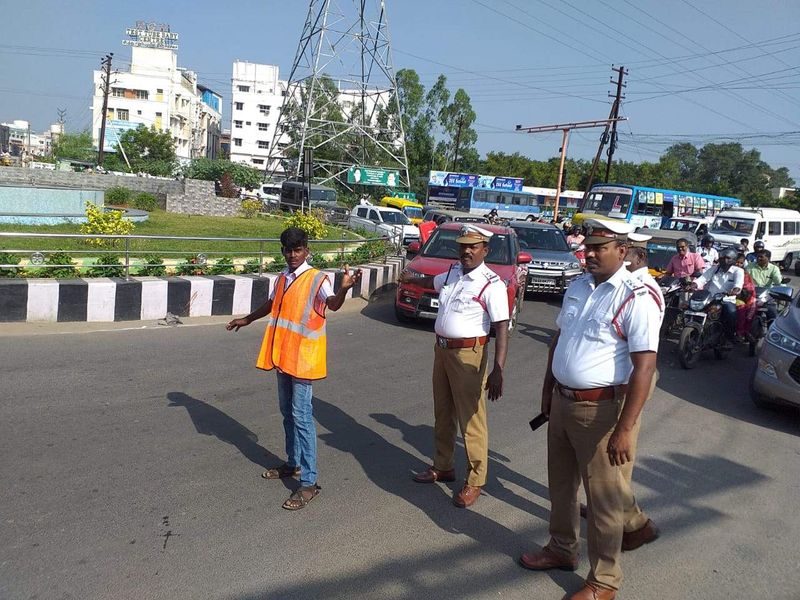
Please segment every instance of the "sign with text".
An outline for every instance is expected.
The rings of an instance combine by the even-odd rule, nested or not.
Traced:
[[[455,173],[440,171],[430,171],[429,178],[429,185],[445,187],[468,188],[479,187],[477,188],[495,189],[507,191],[522,191],[523,183],[523,178],[499,177],[474,174]]]
[[[123,40],[122,44],[126,46],[163,49],[169,49],[173,50],[178,49],[177,43],[179,36],[177,33],[171,32],[169,24],[161,24],[153,22],[137,21],[135,28],[127,28],[125,32],[130,39]]]
[[[353,166],[348,169],[347,176],[347,182],[351,184],[368,185],[391,187],[396,187],[400,182],[400,176],[399,171],[376,168],[357,166]]]

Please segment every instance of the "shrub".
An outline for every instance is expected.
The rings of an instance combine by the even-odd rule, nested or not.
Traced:
[[[335,260],[327,260],[321,253],[312,255],[310,262],[310,265],[314,267],[319,269],[323,269],[335,266],[336,262]]]
[[[76,268],[76,264],[68,253],[62,252],[53,252],[48,256],[44,262],[45,265],[64,265],[56,267],[40,269],[37,274],[39,277],[52,278],[78,278],[78,271]]]
[[[286,227],[297,227],[305,231],[308,235],[310,239],[323,239],[327,232],[327,229],[323,221],[322,211],[312,210],[307,213],[296,212],[286,219]]]
[[[207,275],[207,266],[201,262],[198,256],[192,256],[183,263],[176,266],[176,275]]]
[[[155,195],[146,192],[138,193],[133,200],[133,207],[137,209],[149,212],[153,212],[159,207],[158,200]]]
[[[259,259],[255,258],[247,260],[243,266],[243,273],[259,273]]]
[[[390,246],[385,240],[372,240],[360,244],[358,248],[347,255],[347,262],[354,265],[366,263],[379,256],[384,256]]]
[[[166,276],[166,268],[163,263],[163,259],[157,255],[149,255],[144,257],[142,266],[138,270],[137,275],[142,276]]]
[[[133,199],[134,193],[133,191],[127,188],[118,186],[108,188],[105,192],[105,199],[106,203],[121,206],[128,206],[129,202]]]
[[[238,198],[240,194],[240,190],[239,190],[234,183],[230,173],[226,171],[222,176],[220,180],[221,196],[227,198]]]
[[[118,255],[112,254],[104,254],[97,258],[94,265],[88,269],[87,274],[91,277],[124,277],[124,268],[121,260]]]
[[[225,257],[219,259],[215,261],[214,265],[209,267],[208,271],[210,275],[214,275],[233,274],[236,270],[235,266],[230,258]]]
[[[125,220],[121,212],[116,210],[104,211],[102,208],[87,201],[86,208],[87,223],[82,224],[80,228],[81,233],[88,234],[127,235],[131,233],[134,228],[134,224],[130,221]],[[116,245],[117,240],[104,239],[100,238],[94,238],[86,240],[89,245],[100,247],[112,247]]]
[[[20,276],[22,272],[22,268],[18,267],[6,267],[4,268],[0,267],[0,278],[11,278]],[[20,259],[19,255],[7,253],[0,253],[0,264],[18,265],[21,259]]]
[[[261,209],[262,205],[260,201],[256,199],[249,198],[242,200],[241,207],[244,218],[248,218],[248,219],[256,217],[258,213]]]

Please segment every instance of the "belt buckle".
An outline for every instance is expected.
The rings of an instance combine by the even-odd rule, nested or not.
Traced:
[[[441,348],[445,349],[449,346],[448,345],[447,339],[440,336],[437,336],[437,343]]]

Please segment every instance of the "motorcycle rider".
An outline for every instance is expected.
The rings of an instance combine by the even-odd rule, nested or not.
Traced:
[[[781,284],[782,278],[779,268],[774,264],[770,262],[771,254],[769,250],[764,248],[756,252],[756,262],[748,265],[745,269],[756,287],[769,288]],[[775,305],[770,302],[765,305],[768,321],[774,320],[777,316],[777,311]]]
[[[719,255],[719,264],[710,268],[692,283],[692,289],[705,289],[712,294],[722,293],[728,296],[738,296],[744,284],[744,270],[734,265],[738,253],[732,248],[726,248]],[[735,336],[736,316],[736,303],[724,301],[721,304],[721,320],[728,340],[733,341]]]
[[[705,262],[699,254],[690,252],[689,241],[685,238],[680,238],[676,243],[677,254],[672,257],[665,270],[665,275],[672,275],[680,278],[693,276],[697,272],[703,272],[706,268]]]
[[[753,248],[753,252],[746,253],[746,260],[748,264],[753,264],[757,262],[757,256],[758,252],[765,249],[765,245],[763,241],[758,240],[754,242]]]
[[[705,264],[706,269],[710,268],[713,265],[718,262],[719,255],[717,251],[713,246],[715,241],[713,236],[709,235],[704,235],[701,241],[701,247],[699,253]]]

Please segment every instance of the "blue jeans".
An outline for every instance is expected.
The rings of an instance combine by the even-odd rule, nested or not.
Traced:
[[[300,479],[301,486],[311,486],[316,484],[317,478],[317,468],[316,464],[317,444],[315,423],[313,417],[312,394],[312,384],[310,380],[298,379],[286,374],[277,372],[279,406],[282,415],[285,434],[285,447],[287,458],[287,464],[292,467],[299,466],[301,470]]]
[[[725,333],[729,339],[732,339],[736,330],[736,305],[729,302],[721,302],[721,321],[725,331]]]

